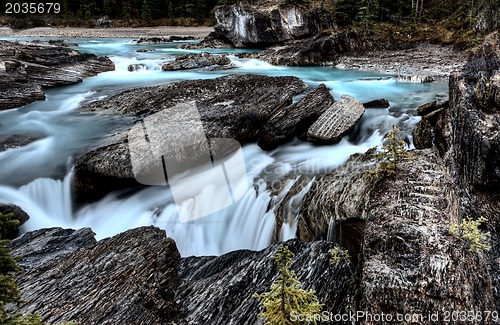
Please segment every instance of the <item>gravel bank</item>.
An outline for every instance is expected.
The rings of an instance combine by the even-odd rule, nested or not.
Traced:
[[[348,55],[340,59],[337,68],[368,70],[398,75],[400,80],[404,81],[423,82],[448,82],[448,78],[451,72],[461,69],[466,61],[466,55],[462,52],[453,51],[452,46],[444,46],[428,44],[420,44],[416,48],[394,51],[375,51],[358,55]]]
[[[75,28],[71,27],[59,28],[55,28],[45,27],[14,31],[7,27],[0,27],[0,37],[39,37],[62,38],[130,38],[153,37],[162,37],[175,35],[178,36],[193,36],[197,38],[202,38],[214,30],[212,27],[192,27],[170,26],[158,26],[160,27],[130,28],[126,27],[122,28],[105,28],[101,29],[93,28]]]

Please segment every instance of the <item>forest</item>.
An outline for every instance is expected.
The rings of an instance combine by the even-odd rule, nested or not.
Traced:
[[[105,15],[114,21],[114,26],[195,25],[215,25],[214,8],[218,5],[225,5],[239,2],[235,0],[79,0],[57,0],[60,7],[58,14],[5,14],[7,3],[21,3],[25,0],[0,0],[2,8],[0,24],[30,24],[30,27],[52,25],[81,26],[93,27],[95,20]],[[446,21],[461,24],[474,24],[479,12],[484,11],[499,12],[500,0],[345,0],[244,0],[253,4],[264,3],[268,4],[274,2],[278,5],[294,5],[305,6],[321,12],[323,19],[332,21],[337,25],[342,27],[380,22],[387,22],[395,24],[433,23],[439,21]],[[35,1],[39,3],[44,1]]]

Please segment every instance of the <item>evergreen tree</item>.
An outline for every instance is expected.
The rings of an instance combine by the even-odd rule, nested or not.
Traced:
[[[404,141],[401,138],[401,132],[397,126],[393,125],[392,130],[388,133],[387,137],[387,141],[382,148],[382,151],[377,153],[374,155],[376,160],[379,161],[380,165],[374,172],[378,174],[383,174],[380,176],[390,176],[395,174],[400,167],[400,164],[408,159],[409,155],[407,150],[406,150]]]
[[[5,236],[13,230],[18,225],[18,221],[12,219],[13,215],[11,214],[5,215],[0,213],[0,324],[5,324],[8,320],[6,305],[10,303],[19,303],[20,299],[19,290],[14,277],[14,273],[19,269],[15,260],[10,254],[11,250],[10,245],[11,245],[10,240],[5,239]]]
[[[279,272],[279,276],[272,284],[270,291],[259,294],[253,296],[260,299],[265,311],[258,315],[264,319],[266,324],[275,325],[288,325],[301,323],[293,320],[292,315],[300,315],[306,318],[308,314],[311,319],[310,323],[315,324],[314,315],[320,314],[322,305],[319,302],[313,290],[307,291],[300,288],[300,283],[296,277],[295,273],[289,268],[292,261],[293,254],[286,245],[282,245],[273,259],[276,261]]]

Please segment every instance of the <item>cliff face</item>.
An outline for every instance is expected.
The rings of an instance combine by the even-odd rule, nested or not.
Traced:
[[[284,42],[289,40],[307,37],[314,35],[324,27],[332,26],[327,22],[322,22],[318,11],[296,6],[280,6],[276,5],[258,6],[241,2],[237,4],[226,6],[220,6],[215,9],[215,16],[218,23],[215,27],[216,32],[226,37],[237,47],[261,47]]]

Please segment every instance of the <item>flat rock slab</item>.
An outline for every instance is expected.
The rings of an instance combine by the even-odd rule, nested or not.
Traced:
[[[343,136],[349,132],[361,118],[365,111],[363,104],[352,97],[347,95],[344,95],[318,118],[318,119],[309,129],[307,133],[308,139],[315,142],[326,144],[334,144],[339,142]]]
[[[93,54],[79,52],[67,47],[45,44],[38,42],[18,42],[0,41],[0,90],[0,110],[19,107],[35,101],[45,99],[43,88],[74,84],[82,81],[83,77],[92,76],[101,72],[114,70],[114,65],[108,57],[98,57]]]
[[[166,63],[162,67],[162,71],[167,71],[184,70],[209,67],[214,66],[218,67],[219,69],[225,66],[230,67],[231,61],[227,56],[223,55],[212,54],[204,52],[200,54],[188,54],[176,57],[175,61]]]
[[[307,130],[321,114],[325,112],[335,101],[331,95],[328,88],[323,83],[307,95],[298,102],[288,107],[284,107],[276,112],[266,123],[262,128],[259,135],[259,146],[266,150],[274,149],[278,146],[287,142],[292,139],[295,135],[306,132]]]

